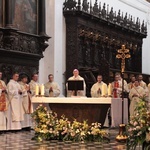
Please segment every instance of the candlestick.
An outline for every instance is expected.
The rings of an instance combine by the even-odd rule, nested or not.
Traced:
[[[44,85],[42,84],[40,88],[41,92],[41,96],[44,96],[45,91],[44,90]]]
[[[108,96],[111,96],[112,94],[112,87],[111,83],[109,83],[108,88]]]
[[[39,88],[38,84],[36,84],[35,89],[35,95],[38,96],[39,94]]]

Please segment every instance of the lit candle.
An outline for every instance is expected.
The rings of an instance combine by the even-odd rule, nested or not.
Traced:
[[[35,89],[35,94],[36,96],[39,95],[39,88],[38,84],[36,84]]]
[[[108,96],[111,96],[112,94],[112,87],[111,83],[109,83],[108,88]]]
[[[44,92],[45,94],[44,89],[44,85],[42,84],[40,88],[41,90],[41,96],[44,96]]]

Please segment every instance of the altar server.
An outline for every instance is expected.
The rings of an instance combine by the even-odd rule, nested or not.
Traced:
[[[102,81],[102,75],[98,75],[97,78],[97,82],[92,86],[91,91],[91,97],[96,97],[107,96],[107,90],[108,92],[107,88],[107,84]]]
[[[21,78],[21,81],[19,83],[21,87],[22,93],[22,103],[25,114],[24,115],[24,121],[21,122],[23,128],[26,128],[31,126],[31,118],[30,114],[31,114],[33,110],[32,111],[31,99],[30,88],[28,84],[27,85],[28,79],[28,78],[26,74],[22,74],[20,78]]]
[[[145,89],[146,91],[147,89],[147,85],[143,80],[143,75],[139,74],[138,77],[139,85]]]
[[[131,81],[132,82],[128,83],[128,87],[129,91],[134,87],[134,83],[136,79],[134,75],[133,76],[132,75],[130,79]]]
[[[54,78],[53,74],[49,74],[48,77],[49,82],[45,83],[44,87],[45,85],[45,96],[52,97],[58,97],[60,94],[60,88],[58,84],[59,83],[54,82]]]
[[[22,104],[22,92],[20,84],[17,82],[19,77],[19,74],[15,72],[15,74],[14,72],[12,78],[9,82],[7,86],[8,96],[9,104],[10,104],[8,108],[7,114],[8,116],[7,129],[10,130],[18,130],[22,128],[21,124],[21,121],[25,120],[24,119],[24,112]]]
[[[7,100],[6,89],[6,85],[4,81],[2,79],[2,73],[0,70],[0,131],[6,130],[6,118],[7,120],[6,116],[7,106],[8,101]]]
[[[81,90],[78,90],[77,92],[77,96],[85,96],[86,94],[86,85],[84,79],[85,78],[83,78],[79,75],[79,71],[76,69],[74,69],[73,72],[73,76],[68,79],[69,80],[79,80],[83,81],[83,88],[85,89]],[[67,97],[75,96],[75,91],[69,90],[68,89],[68,84],[66,84],[67,92]]]
[[[35,92],[36,86],[37,84],[39,87],[38,79],[38,75],[39,74],[35,73],[32,75],[32,79],[29,84],[31,93],[31,96],[35,96]]]
[[[139,99],[144,97],[146,94],[144,89],[142,88],[144,87],[141,87],[139,82],[137,79],[134,84],[134,87],[130,90],[129,94],[130,102],[131,100],[130,106],[130,110],[129,108],[130,112],[130,116],[133,116],[135,114],[135,110],[136,106],[139,101]]]

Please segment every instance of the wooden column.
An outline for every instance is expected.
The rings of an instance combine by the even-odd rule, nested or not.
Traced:
[[[5,24],[6,28],[12,28],[13,26],[13,19],[12,16],[13,18],[12,14],[13,16],[12,9],[12,0],[5,0]]]
[[[45,32],[45,26],[46,22],[45,17],[45,0],[39,0],[38,3],[38,17],[39,15],[38,20],[38,26],[39,24],[38,29],[38,34],[42,36],[47,36]]]

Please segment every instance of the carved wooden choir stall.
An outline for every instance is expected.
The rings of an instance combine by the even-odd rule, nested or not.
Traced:
[[[96,75],[100,73],[103,75],[103,79],[107,84],[112,81],[116,72],[120,72],[120,60],[116,59],[117,50],[124,44],[130,51],[131,58],[126,61],[126,66],[125,77],[128,81],[131,74],[136,74],[141,73],[142,69],[142,44],[143,38],[146,38],[147,32],[147,28],[143,20],[141,24],[140,19],[126,13],[124,14],[120,9],[117,13],[112,7],[110,8],[108,4],[102,4],[96,0],[93,6],[88,0],[83,0],[81,4],[81,0],[66,0],[64,3],[63,13],[66,21],[66,79],[71,76],[73,68],[78,68],[80,71],[80,73],[85,79],[87,87],[87,96],[90,96],[90,89],[95,80]]]

